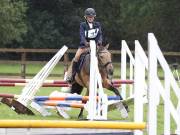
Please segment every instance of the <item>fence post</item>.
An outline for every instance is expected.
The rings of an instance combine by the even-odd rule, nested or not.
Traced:
[[[134,79],[134,98],[135,96],[134,101],[134,121],[137,122],[143,122],[143,93],[144,86],[145,74],[145,66],[141,60],[141,55],[140,46],[141,45],[137,44],[135,46],[135,61],[134,76],[135,76]],[[143,132],[140,130],[135,130],[134,133],[134,135],[143,135]]]
[[[26,52],[22,52],[24,53],[21,53],[21,76],[22,78],[26,78]]]
[[[126,63],[127,65],[126,61],[127,59],[125,45],[126,44],[125,40],[122,40],[121,53],[121,78],[122,80],[126,80]],[[122,85],[122,89],[121,94],[124,99],[126,99],[126,84],[122,84],[121,87]]]
[[[156,83],[157,85],[157,77],[156,79],[157,73],[157,60],[155,54],[156,56],[156,51],[153,46],[155,45],[153,44],[157,44],[155,40],[153,40],[153,36],[152,34],[148,34],[148,55],[149,59],[148,64],[149,62],[148,69],[148,84],[149,82],[148,91],[148,122],[148,134],[151,135],[157,135],[157,100],[156,98],[159,93],[155,90],[157,90]]]
[[[97,85],[96,70],[95,66],[97,66],[96,63],[97,65],[96,59],[97,61],[96,54],[96,44],[94,40],[90,40],[90,47],[91,51],[90,60],[90,75],[89,84],[90,82],[89,89],[89,99],[88,112],[87,119],[91,120],[91,121],[95,119],[96,115],[97,105],[96,107],[97,103],[96,99],[97,91]]]
[[[68,52],[67,51],[64,55],[64,73],[68,70],[68,66],[69,58]]]

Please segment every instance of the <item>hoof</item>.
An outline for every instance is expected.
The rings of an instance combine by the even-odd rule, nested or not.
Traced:
[[[34,113],[28,108],[19,102],[13,99],[12,102],[12,107],[11,108],[16,112],[19,114],[25,114],[30,115],[34,115]]]
[[[127,104],[123,103],[124,106],[127,112],[130,112],[129,108]]]
[[[2,98],[1,101],[2,103],[8,105],[6,106],[12,107],[12,99],[6,98]]]
[[[78,118],[79,120],[83,120],[83,115],[79,115]]]

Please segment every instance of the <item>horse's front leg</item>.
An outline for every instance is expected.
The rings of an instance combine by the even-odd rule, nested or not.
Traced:
[[[83,119],[83,112],[84,108],[81,108],[80,112],[78,116],[78,119]],[[82,103],[84,104],[83,100]]]
[[[115,95],[120,97],[120,100],[124,100],[123,99],[118,89],[114,87],[110,80],[106,79],[104,79],[103,82],[103,87],[109,90],[110,90],[115,93]],[[129,111],[129,109],[127,104],[123,103],[123,104],[126,109],[128,113]]]
[[[124,100],[123,99],[118,89],[114,87],[110,80],[106,79],[104,79],[102,83],[103,87],[115,93],[115,95],[119,96],[120,98],[120,100]]]

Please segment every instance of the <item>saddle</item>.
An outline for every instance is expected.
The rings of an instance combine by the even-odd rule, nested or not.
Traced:
[[[81,54],[77,65],[78,65],[76,69],[76,72],[79,73],[80,73],[81,70],[85,61],[86,56],[91,54],[90,53],[89,51],[86,52]]]

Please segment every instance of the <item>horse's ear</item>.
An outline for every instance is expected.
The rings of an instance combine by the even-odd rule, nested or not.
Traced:
[[[105,48],[108,49],[109,47],[109,43],[105,45]]]

